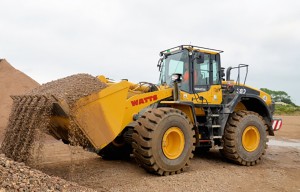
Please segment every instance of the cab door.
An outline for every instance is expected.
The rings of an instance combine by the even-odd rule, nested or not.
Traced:
[[[195,95],[202,96],[204,99],[203,103],[214,104],[220,104],[222,101],[221,81],[220,72],[220,58],[219,54],[210,54],[206,53],[204,56],[204,62],[202,63],[197,63],[196,60],[193,63],[193,69],[194,74],[193,76],[194,80],[192,81],[194,85],[193,86]],[[202,101],[195,99],[194,100],[195,103],[202,103]]]

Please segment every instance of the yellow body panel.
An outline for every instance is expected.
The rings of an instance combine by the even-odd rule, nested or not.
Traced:
[[[206,99],[204,100],[203,101],[203,103],[215,104],[221,104],[222,102],[222,94],[221,85],[212,85],[208,91],[204,92],[200,92],[196,94],[192,94],[184,92],[181,91],[180,95],[180,99],[183,101],[192,101],[196,104],[202,104],[202,103],[199,99],[195,99],[199,97],[197,96],[201,96]]]
[[[170,87],[169,89],[152,92],[140,94],[135,95],[125,100],[125,110],[123,116],[123,120],[120,129],[122,129],[128,125],[129,123],[133,121],[133,119],[134,115],[138,114],[141,110],[152,104],[157,102],[158,101],[172,96],[172,90]]]
[[[272,104],[272,99],[270,95],[260,90],[259,89],[260,93],[260,98],[262,98],[268,106]]]
[[[221,104],[222,102],[222,96],[221,85],[212,85],[210,89],[209,90],[205,92],[201,92],[196,94],[192,94],[181,91],[180,94],[180,100],[183,101],[189,101],[194,103],[195,104],[206,104],[207,102],[210,104]],[[170,107],[178,109],[184,112],[189,118],[192,122],[193,123],[195,123],[194,116],[194,112],[190,107],[186,105],[180,104],[180,102],[172,101],[162,101],[161,103],[169,105]],[[205,116],[205,111],[201,108],[197,108],[196,106],[195,111],[196,116]],[[201,96],[205,98],[202,102],[198,99],[195,99]]]
[[[195,112],[196,116],[205,116],[205,111],[201,108],[195,108]]]
[[[178,101],[163,101],[160,103],[165,104],[172,108],[178,109],[185,113],[188,116],[192,123],[195,123],[194,117],[194,113],[191,108],[190,106],[182,104]]]
[[[191,51],[204,52],[202,53],[215,54],[213,55],[220,53],[220,51],[209,49],[197,47],[185,46],[182,47],[185,48],[186,48]]]
[[[68,128],[70,124],[70,122],[68,118],[59,116],[51,116],[51,117],[50,121],[52,126],[51,127],[51,132],[54,138],[58,139],[62,138],[60,139],[68,140]]]

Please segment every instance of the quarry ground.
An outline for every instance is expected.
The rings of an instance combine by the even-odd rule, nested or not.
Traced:
[[[232,164],[224,161],[218,151],[214,150],[202,155],[195,155],[191,162],[189,170],[181,174],[172,176],[163,177],[149,174],[137,165],[133,158],[126,161],[105,161],[95,154],[85,151],[80,148],[70,147],[50,138],[46,139],[43,151],[42,160],[33,166],[47,174],[60,177],[66,180],[75,182],[80,185],[100,191],[300,191],[300,116],[282,116],[284,124],[280,131],[275,133],[276,137],[270,137],[269,146],[262,162],[256,166],[246,167]]]

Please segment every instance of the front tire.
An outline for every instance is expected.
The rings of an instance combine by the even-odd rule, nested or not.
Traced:
[[[194,146],[195,140],[193,126],[187,116],[182,111],[171,108],[158,108],[156,109],[152,109],[144,113],[138,120],[138,125],[134,128],[132,148],[133,146],[133,153],[136,159],[141,166],[148,171],[160,175],[166,175],[177,174],[183,171],[187,168],[191,158],[193,157]]]
[[[265,150],[267,146],[267,127],[265,122],[262,117],[258,114],[254,112],[241,110],[232,114],[229,118],[226,126],[224,132],[223,138],[224,146],[220,151],[225,158],[235,163],[248,166],[257,164],[265,153]]]

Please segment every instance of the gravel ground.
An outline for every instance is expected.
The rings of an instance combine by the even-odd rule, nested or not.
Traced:
[[[247,192],[251,191],[264,192],[299,192],[300,190],[300,120],[299,116],[283,117],[283,126],[281,130],[275,133],[276,137],[270,137],[269,147],[261,162],[257,165],[248,167],[236,165],[225,161],[217,150],[212,150],[208,153],[195,155],[191,162],[190,167],[187,171],[177,175],[163,177],[150,174],[137,165],[133,158],[127,161],[106,161],[100,158],[96,154],[78,149],[77,160],[72,160],[73,154],[69,147],[61,143],[54,141],[47,141],[44,149],[44,162],[40,168],[45,173],[58,176],[62,178],[99,191],[125,192],[130,191],[162,191],[166,192],[181,191],[185,192],[189,191],[193,192],[200,191],[238,191]]]
[[[272,192],[276,191],[281,192],[298,192],[300,189],[300,185],[299,181],[300,177],[300,148],[275,146],[270,145],[262,161],[257,165],[248,167],[236,165],[225,161],[217,150],[213,150],[205,154],[199,155],[195,155],[191,162],[190,167],[187,171],[180,174],[169,176],[158,176],[148,173],[144,170],[132,159],[125,161],[118,160],[116,161],[105,161],[95,154],[81,150],[76,161],[71,161],[72,155],[68,148],[59,143],[47,143],[45,158],[45,162],[40,169],[47,174],[58,176],[62,178],[99,191],[123,192],[132,191],[136,192],[143,191],[162,191],[167,192],[180,191],[184,192],[211,191],[226,191],[230,192],[237,191],[247,192],[251,191],[264,192]]]
[[[8,158],[4,154],[0,154],[0,191],[29,191],[27,192],[36,191],[36,192],[43,191],[95,191],[84,187],[80,186],[76,183],[67,181],[58,177],[50,176],[38,170],[33,169],[27,166],[23,163],[19,163]]]

